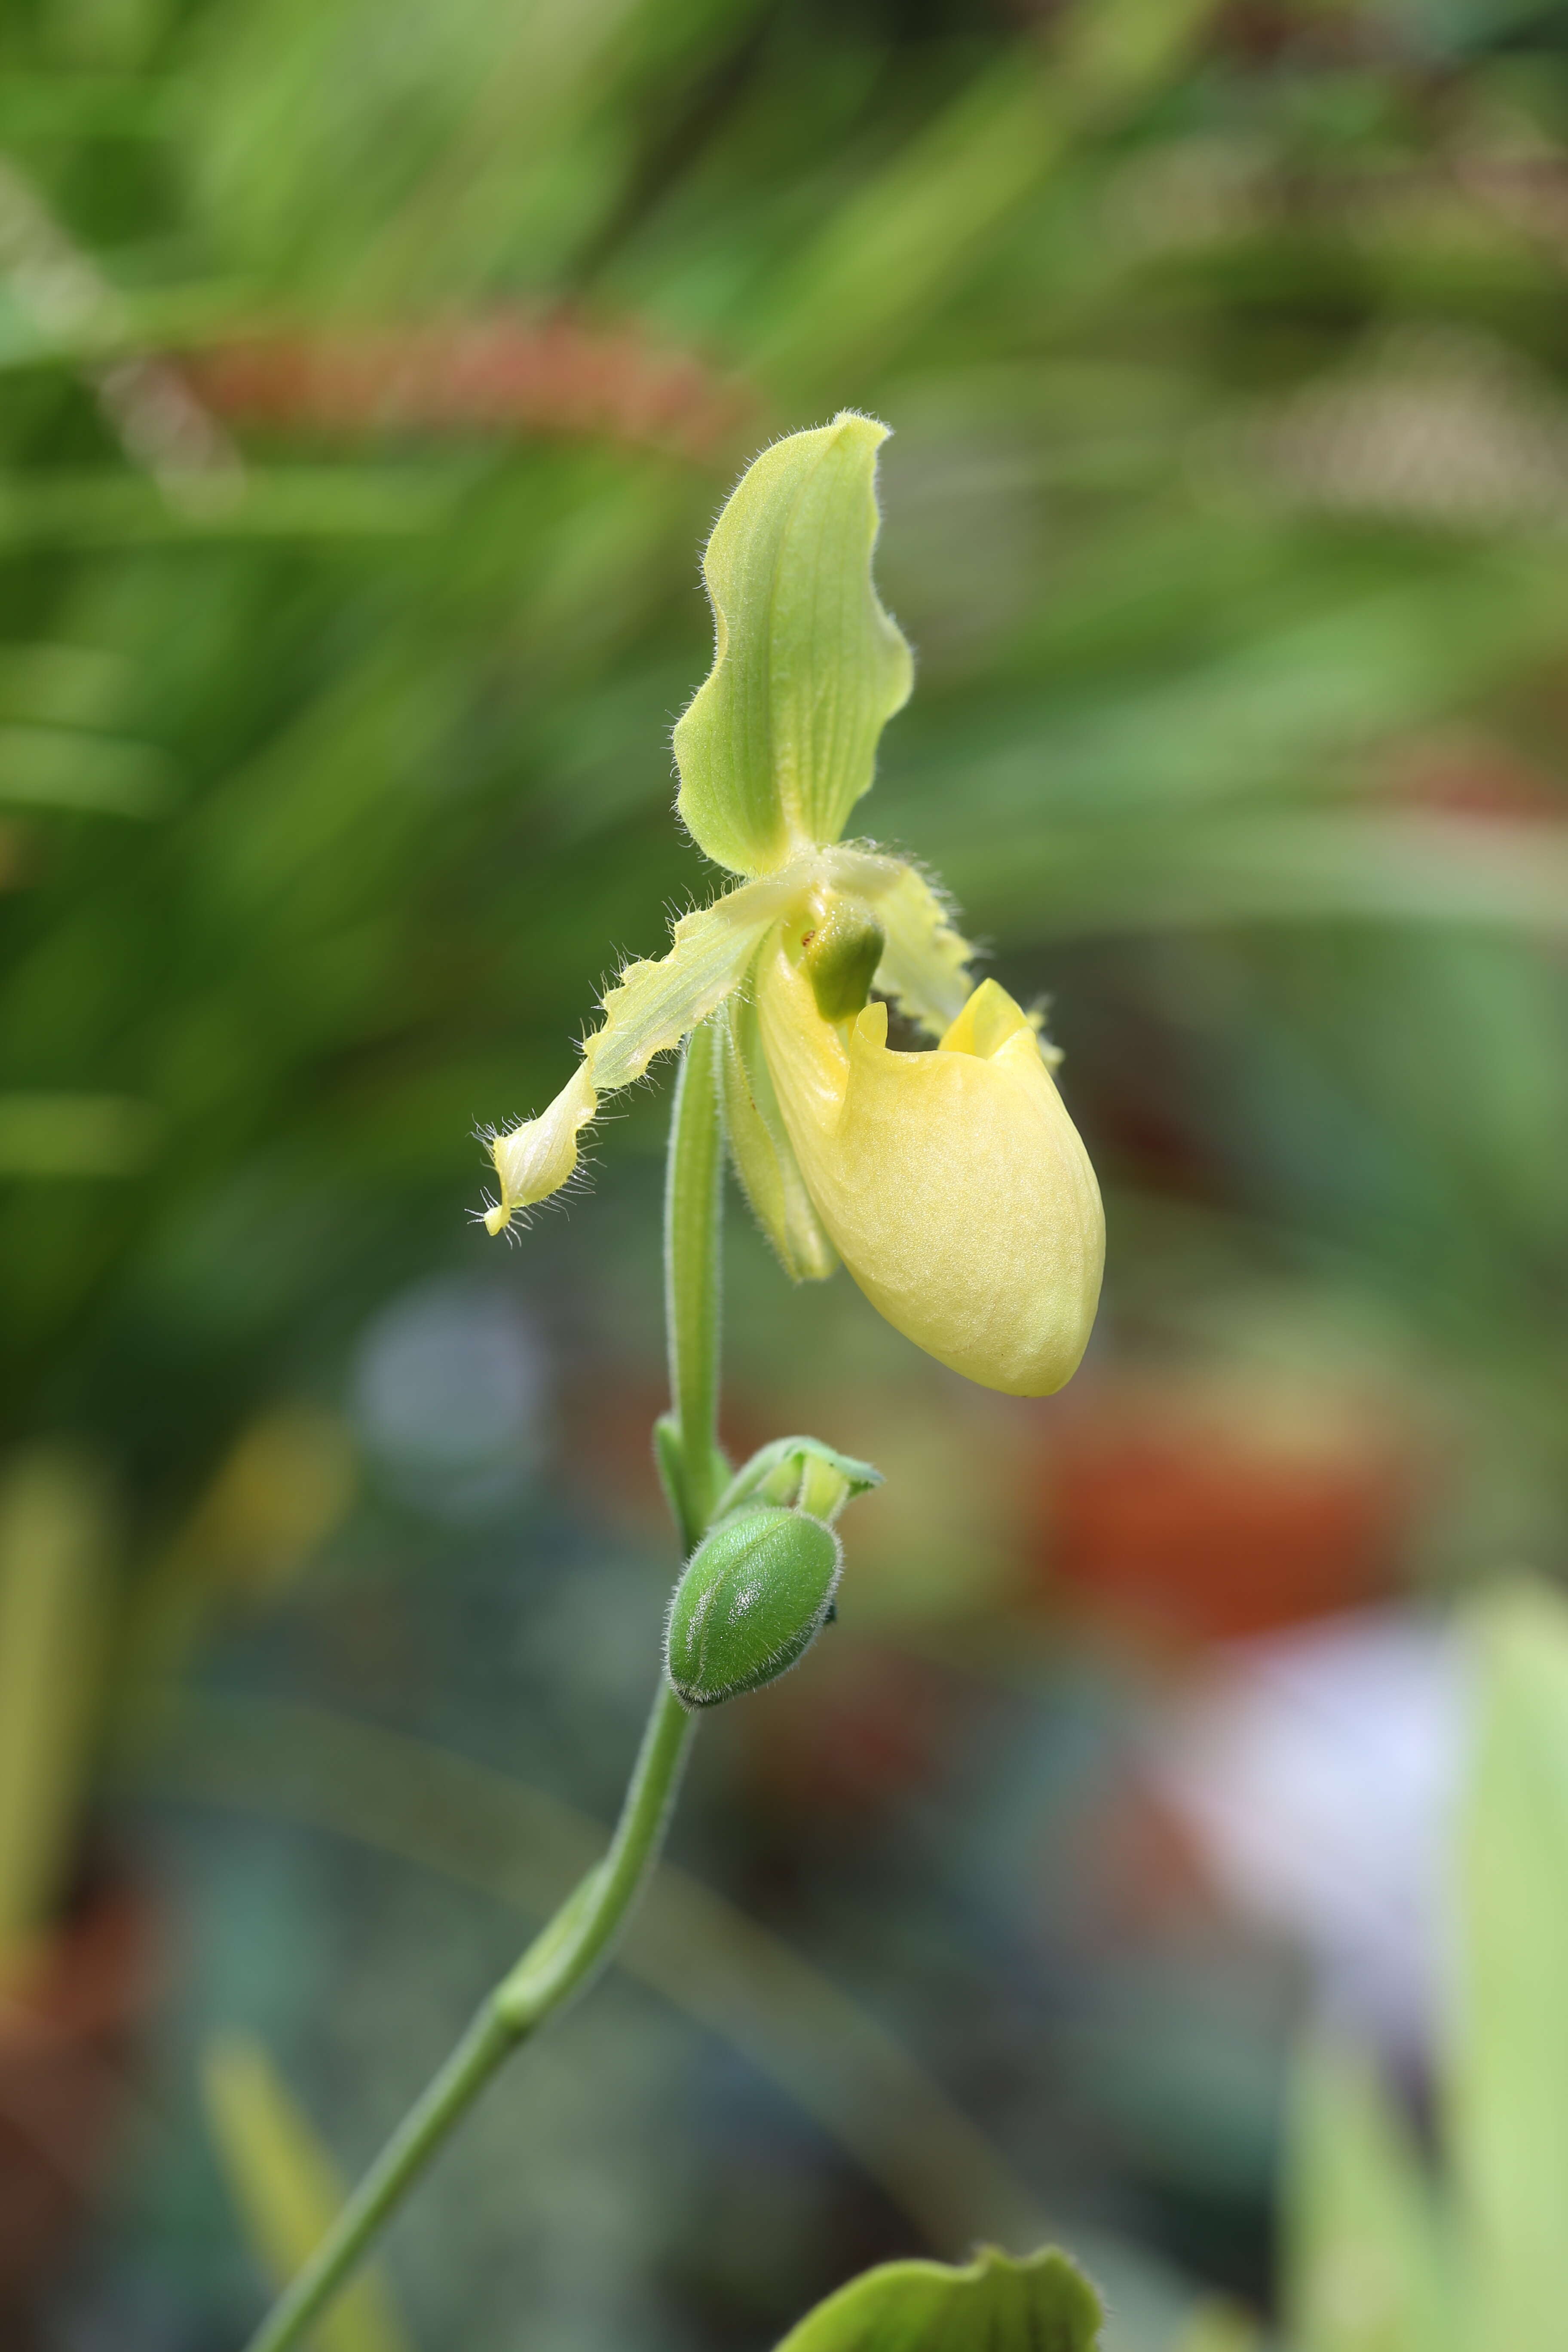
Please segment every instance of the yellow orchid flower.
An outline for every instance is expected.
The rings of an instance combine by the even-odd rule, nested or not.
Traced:
[[[724,1124],[735,1168],[759,1221],[792,1279],[824,1279],[841,1258],[879,1312],[927,1352],[983,1385],[1026,1396],[1058,1390],[1077,1368],[1094,1319],[1103,1261],[1103,1215],[1094,1172],[1051,1074],[1058,1056],[995,981],[972,985],[968,947],[937,890],[909,861],[840,838],[853,806],[871,783],[879,730],[910,695],[910,649],[872,587],[876,456],[887,428],[847,411],[828,426],[782,439],[754,461],[719,518],[703,564],[717,625],[714,667],[675,730],[680,814],[700,849],[742,878],[725,896],[677,922],[667,956],[630,965],[609,992],[576,1075],[544,1113],[492,1139],[500,1196],[484,1213],[491,1233],[564,1184],[577,1163],[577,1136],[605,1094],[633,1082],[705,1019],[718,1027]],[[937,1043],[928,1051],[889,1049],[887,1000]]]

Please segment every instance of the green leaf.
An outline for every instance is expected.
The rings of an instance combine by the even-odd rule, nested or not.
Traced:
[[[1099,2296],[1066,2254],[1050,2247],[1021,2261],[984,2247],[966,2268],[954,2268],[926,2261],[896,2262],[872,2269],[827,2298],[792,2330],[776,2352],[1095,2352],[1103,2316]]]
[[[256,2254],[273,2284],[280,2288],[295,2274],[335,2218],[345,2195],[334,2165],[259,2044],[245,2037],[225,2035],[209,2042],[203,2057],[203,2086],[208,2117],[235,2201]],[[353,2281],[311,2333],[318,2352],[406,2352],[407,2342],[377,2272],[368,2269]]]
[[[1289,2134],[1284,2225],[1285,2298],[1289,2342],[1300,2352],[1445,2352],[1458,2340],[1450,2252],[1442,2237],[1435,2197],[1407,2129],[1370,2066],[1337,2047],[1310,2044],[1298,2062]]]
[[[1468,2210],[1476,2269],[1476,2344],[1513,2352],[1546,2352],[1563,2343],[1568,2283],[1568,1611],[1544,1588],[1521,1584],[1491,1598],[1479,1613],[1480,1684],[1476,1753],[1462,1816],[1460,1838],[1461,1998],[1449,2082],[1450,2149]]]
[[[870,787],[880,728],[908,698],[913,677],[909,646],[877,598],[869,569],[879,522],[875,493],[876,456],[888,429],[868,417],[843,411],[830,425],[788,436],[763,453],[749,468],[721,512],[705,553],[704,572],[716,619],[715,667],[674,730],[680,776],[679,812],[699,846],[720,864],[748,876],[773,871],[804,848],[838,840],[854,803]]]

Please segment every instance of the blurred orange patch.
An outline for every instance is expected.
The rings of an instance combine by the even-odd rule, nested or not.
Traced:
[[[1037,1563],[1048,1591],[1128,1631],[1202,1641],[1235,1638],[1355,1606],[1385,1593],[1395,1583],[1415,1472],[1411,1443],[1395,1418],[1356,1398],[1280,1392],[1229,1382],[1166,1391],[1131,1383],[1062,1417],[1045,1480]]]
[[[721,454],[756,405],[749,391],[689,352],[658,342],[636,323],[597,328],[560,313],[542,318],[503,311],[449,323],[398,329],[258,334],[188,354],[184,366],[204,403],[235,424],[356,435],[381,432],[587,435],[700,459]]]

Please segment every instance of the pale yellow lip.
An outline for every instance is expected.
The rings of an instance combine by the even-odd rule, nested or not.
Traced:
[[[817,1214],[856,1282],[887,1319],[926,1351],[983,1386],[1031,1396],[1060,1388],[1079,1362],[1094,1320],[1104,1260],[1104,1214],[1092,1169],[1026,1014],[993,980],[976,988],[935,1049],[904,1055],[887,1049],[888,1007],[873,1002],[850,1024],[822,1021],[784,926],[764,953],[757,990],[763,1043],[790,1139]]]

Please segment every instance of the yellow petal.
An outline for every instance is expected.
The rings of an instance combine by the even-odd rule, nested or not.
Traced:
[[[544,1113],[492,1139],[491,1150],[501,1189],[500,1201],[486,1209],[484,1223],[492,1236],[505,1227],[515,1209],[530,1206],[552,1195],[568,1181],[577,1164],[576,1133],[595,1116],[597,1098],[585,1064],[550,1105]]]
[[[935,1050],[904,1054],[887,1049],[887,1006],[871,1003],[852,1022],[822,1021],[798,958],[809,915],[787,918],[763,948],[756,1001],[762,1036],[785,1126],[819,1216],[858,1286],[889,1322],[935,1358],[982,1385],[1022,1396],[1049,1393],[1063,1385],[1079,1363],[1095,1317],[1103,1263],[1104,1219],[1095,1175],[1026,1015],[994,981],[975,989]]]
[[[817,1217],[782,1121],[773,1084],[757,1034],[756,1007],[748,994],[736,993],[718,1014],[724,1125],[735,1171],[758,1223],[792,1282],[826,1279],[837,1269],[837,1256]]]

